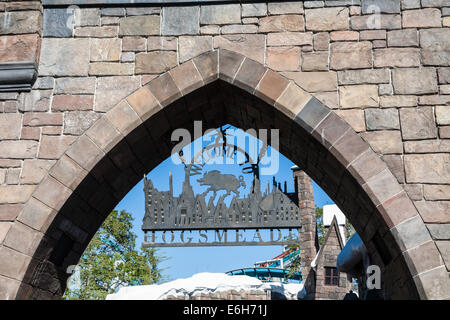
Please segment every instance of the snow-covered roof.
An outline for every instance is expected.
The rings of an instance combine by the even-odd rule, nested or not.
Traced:
[[[344,214],[339,208],[337,205],[333,204],[334,205],[324,205],[323,208],[323,223],[324,227],[326,227],[330,226],[334,216],[336,216],[338,225],[345,225],[346,223],[346,218]]]
[[[192,296],[203,293],[209,293],[232,290],[241,291],[259,290],[264,291],[269,289],[283,294],[288,298],[292,298],[303,297],[305,294],[303,284],[264,283],[260,280],[256,278],[242,275],[231,276],[223,273],[198,273],[189,278],[175,280],[167,283],[150,285],[123,287],[117,293],[108,295],[105,300],[161,300],[165,299],[169,296],[183,296],[187,295]]]

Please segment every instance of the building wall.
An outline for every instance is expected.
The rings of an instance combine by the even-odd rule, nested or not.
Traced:
[[[325,284],[325,267],[331,267],[336,268],[337,257],[342,249],[339,243],[338,237],[334,226],[331,226],[333,229],[323,246],[320,258],[317,262],[316,272],[316,284],[315,299],[320,300],[342,300],[349,291],[351,287],[351,278],[349,279],[346,273],[341,272],[338,286]]]

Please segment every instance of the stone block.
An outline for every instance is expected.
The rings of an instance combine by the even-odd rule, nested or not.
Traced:
[[[0,12],[0,35],[15,34],[31,34],[36,33],[40,35],[42,26],[42,17],[40,11],[14,11],[10,12]]]
[[[213,51],[201,55],[193,59],[193,61],[201,75],[205,84],[217,79],[219,71],[218,68],[218,51]]]
[[[442,125],[450,125],[450,106],[446,105],[444,106],[437,106],[435,107],[436,119],[437,124]]]
[[[104,157],[104,152],[96,146],[88,136],[82,135],[78,139],[71,147],[66,154],[80,166],[87,171],[89,171],[98,163],[100,159]]]
[[[450,140],[420,140],[416,141],[404,141],[404,149],[405,153],[443,153],[450,152]]]
[[[426,139],[433,138],[437,137],[437,129],[435,121],[432,107],[422,107],[418,108],[404,108],[400,109],[400,118],[402,130],[402,136],[404,140],[409,140]]]
[[[109,7],[105,8],[102,8],[101,10],[101,14],[102,16],[106,16],[121,17],[125,15],[125,8],[115,7]]]
[[[257,17],[266,16],[267,14],[267,4],[265,3],[243,3],[242,6],[242,17]]]
[[[124,36],[137,36],[160,35],[160,16],[150,15],[148,16],[130,16],[120,19],[119,35]]]
[[[422,55],[422,60],[424,65],[431,65],[450,66],[450,56],[448,53],[450,49],[450,28],[442,28],[440,29],[426,29],[420,30],[420,45],[422,49],[421,53]]]
[[[35,185],[8,185],[6,186],[0,186],[0,203],[4,204],[8,204],[25,203],[29,199],[35,188]]]
[[[93,95],[57,95],[53,97],[52,104],[52,111],[84,111],[93,109],[94,97]]]
[[[54,78],[52,77],[38,77],[36,80],[36,81],[33,86],[33,89],[53,89],[54,85]]]
[[[415,9],[420,8],[420,0],[401,0],[401,6],[403,10],[408,9]]]
[[[417,29],[405,29],[401,30],[397,30],[389,31],[387,34],[387,43],[389,47],[415,47],[419,45],[418,34]]]
[[[286,89],[277,100],[275,106],[279,109],[291,119],[295,118],[299,112],[300,112],[311,97],[309,94],[293,83],[291,82]]]
[[[370,84],[386,84],[390,82],[390,73],[388,69],[365,69],[361,70],[350,70],[338,71],[338,83],[342,85]]]
[[[97,62],[89,64],[89,75],[96,76],[105,76],[126,75],[132,75],[134,72],[134,64],[130,63],[107,62]]]
[[[396,96],[384,96],[380,97],[380,105],[382,108],[399,107],[414,107],[418,104],[416,96],[400,95]]]
[[[313,38],[311,33],[287,32],[283,32],[279,33],[269,33],[267,36],[267,46],[299,46],[312,45]]]
[[[123,137],[117,129],[104,117],[96,121],[94,125],[86,131],[86,135],[102,150],[106,153],[110,151]]]
[[[141,51],[145,51],[146,49],[146,39],[143,37],[123,37],[122,42],[122,51],[134,51],[136,52]]]
[[[212,36],[180,36],[178,42],[179,40],[179,57],[180,63],[182,63],[205,52],[212,50],[213,46]]]
[[[40,39],[39,35],[35,34],[26,34],[22,35],[0,36],[0,62],[7,62],[22,61],[37,62],[39,57]]]
[[[436,240],[446,240],[450,239],[450,224],[427,224],[427,227],[430,232],[433,239]]]
[[[299,15],[279,15],[277,16],[272,16],[264,17],[259,19],[259,27],[258,32],[266,33],[267,32],[275,32],[304,31],[304,20],[303,16]]]
[[[337,76],[335,72],[286,72],[282,74],[292,80],[293,80],[301,87],[305,90],[309,92],[334,91],[337,90]]]
[[[216,25],[205,25],[200,28],[200,34],[205,35],[216,35],[220,34],[221,27]],[[246,18],[242,20],[245,21],[243,20],[248,19],[250,18]],[[257,23],[257,21],[255,22],[250,22],[253,23]],[[254,19],[258,20],[257,18]]]
[[[237,86],[251,93],[253,93],[256,87],[261,79],[265,73],[267,69],[261,64],[255,61],[246,58],[240,66],[239,71],[234,77],[233,83]],[[225,67],[226,65],[221,63],[221,67]],[[231,78],[231,73],[227,77]],[[238,70],[233,70],[234,73]]]
[[[333,144],[341,138],[349,128],[348,124],[340,119],[336,114],[330,113],[323,121],[319,123],[312,133],[313,136],[323,144],[326,148],[330,148]]]
[[[239,53],[249,58],[257,61],[264,64],[264,59],[265,37],[263,34],[244,34],[242,35],[231,35],[215,36],[213,40],[214,44],[214,48],[220,48],[225,49]]]
[[[345,121],[357,132],[362,132],[366,130],[365,119],[363,110],[356,109],[353,109],[349,110],[335,110],[334,112]]]
[[[422,28],[437,27],[441,27],[441,10],[434,8],[425,8],[427,9],[411,10],[407,10],[402,13],[402,24],[403,28]]]
[[[155,79],[148,84],[148,88],[149,88],[151,92],[163,107],[168,105],[176,100],[181,97],[181,93],[172,78],[171,73],[166,73],[161,76]]]
[[[397,94],[413,94],[418,95],[423,94],[434,93],[438,92],[436,69],[432,68],[402,68],[392,70],[393,78],[394,92]]]
[[[38,156],[41,159],[59,159],[62,155],[69,147],[75,140],[76,138],[72,136],[42,136]]]
[[[401,155],[384,155],[382,158],[388,167],[399,183],[405,183],[405,176],[403,167],[403,163]]]
[[[269,2],[268,5],[268,11],[270,15],[289,14],[303,13],[303,2],[299,1],[291,1],[289,2]]]
[[[328,52],[315,52],[313,53],[304,53],[302,56],[302,71],[325,71],[329,69],[328,60],[329,56]]]
[[[400,131],[377,131],[373,132],[365,132],[360,135],[371,145],[373,150],[379,154],[385,155],[388,154],[401,154],[403,150],[403,146]]]
[[[429,241],[417,247],[411,249],[404,253],[403,254],[405,257],[406,262],[413,274],[414,275],[424,272],[428,270],[434,269],[442,265],[442,259],[434,241]]]
[[[23,94],[21,97],[21,103],[19,106],[19,111],[35,111],[42,112],[49,111],[50,107],[50,102],[52,94],[52,90],[32,90],[31,92]]]
[[[357,158],[363,155],[369,149],[369,145],[357,134],[351,130],[348,130],[341,139],[336,142],[330,149],[331,153],[336,157],[339,162],[345,166],[347,166],[351,163]],[[355,172],[354,176],[361,176],[363,170],[360,169]]]
[[[300,68],[300,48],[296,47],[268,47],[267,52],[266,63],[268,67],[274,70],[281,71],[298,71]]]
[[[43,14],[43,37],[56,37],[60,38],[65,37],[72,37],[72,27],[74,20],[74,10],[69,10],[66,8],[45,8]]]
[[[415,204],[425,223],[450,223],[450,217],[448,213],[450,209],[450,201],[416,201]]]
[[[307,30],[316,31],[346,30],[349,29],[349,8],[319,8],[315,9],[305,9],[306,28]]]
[[[24,116],[23,121],[23,125],[26,126],[58,126],[62,125],[63,121],[63,114],[61,113],[25,113]]]
[[[175,37],[148,37],[147,40],[147,49],[148,51],[161,50],[168,50],[177,51],[177,38]]]
[[[0,158],[21,159],[34,158],[36,155],[38,144],[36,141],[26,140],[0,140]]]
[[[15,279],[21,281],[24,276],[28,266],[32,258],[31,257],[12,249],[5,246],[1,246],[0,249],[0,268],[2,271],[2,275],[3,275],[9,278]]]
[[[34,140],[39,141],[41,133],[41,129],[38,127],[23,127],[22,129],[21,136],[21,140]]]
[[[119,61],[121,48],[121,43],[120,39],[106,39],[91,39],[90,46],[90,61]]]
[[[22,171],[20,178],[21,184],[39,184],[46,175],[55,162],[54,160],[30,159],[24,160]]]
[[[80,26],[99,26],[100,24],[100,10],[97,8],[78,8],[80,9],[74,11],[75,15],[75,23]]]
[[[75,37],[92,38],[114,38],[118,36],[118,30],[119,30],[118,26],[109,26],[108,25],[99,27],[98,26],[92,27],[84,27],[76,28],[74,32]]]
[[[427,200],[450,200],[450,185],[424,185],[424,198]]]
[[[362,14],[379,13],[400,13],[400,0],[362,0]]]
[[[86,130],[90,128],[95,121],[100,118],[101,114],[90,111],[76,111],[72,112],[66,112],[64,119],[64,128],[63,133],[66,135],[79,135],[83,134]]]
[[[162,12],[162,18],[161,35],[181,35],[198,34],[199,30],[200,8],[197,6],[170,6],[168,7],[163,7]],[[180,23],[181,20],[184,23]]]
[[[224,34],[238,34],[253,33],[257,33],[259,28],[255,25],[249,24],[239,25],[241,24],[237,25],[226,25],[221,27],[221,33]]]
[[[383,14],[372,14],[374,15],[352,16],[350,20],[351,29],[356,30],[368,30],[379,29],[386,30],[401,29],[402,25],[401,15]]]
[[[272,106],[284,90],[288,85],[289,81],[278,74],[270,70],[268,70],[263,77],[260,82],[257,88],[256,87],[255,95],[261,98]]]
[[[400,129],[400,125],[399,121],[398,110],[393,108],[387,109],[377,109],[371,108],[365,110],[367,130],[396,130]]]
[[[2,222],[6,221],[10,221],[14,222],[17,217],[22,210],[23,209],[23,205],[19,204],[1,204],[0,207],[0,221]],[[5,223],[1,225],[5,226]],[[2,242],[1,239],[0,242]],[[3,171],[4,172],[7,170]]]
[[[450,241],[437,241],[435,242],[444,260],[447,270],[450,269]]]
[[[98,112],[105,112],[112,108],[115,105],[134,91],[140,86],[140,81],[139,77],[114,76],[116,77],[104,77],[98,78],[97,82],[97,86],[95,100],[95,105],[94,110]]]
[[[335,70],[352,69],[372,68],[372,46],[370,42],[337,42],[331,44],[330,63],[330,68]]]
[[[387,48],[385,49],[378,49],[374,50],[374,67],[420,67],[420,50],[413,48]]]
[[[375,85],[354,85],[352,86],[343,86],[339,87],[340,99],[340,106],[343,108],[361,108],[378,107],[378,87]]]
[[[39,68],[39,75],[60,76],[87,76],[89,65],[89,39],[76,39],[44,38],[42,41],[42,45]],[[70,60],[66,58],[70,56]]]
[[[223,4],[219,5],[215,4],[213,5],[205,5],[201,6],[200,19],[200,24],[219,24],[219,25],[241,23],[241,9],[239,4]]]
[[[356,31],[334,31],[330,33],[330,37],[331,41],[358,41],[360,37],[360,34]]]
[[[35,198],[51,208],[55,210],[59,210],[70,195],[71,195],[72,191],[66,187],[61,183],[57,180],[51,177],[47,177],[37,188],[33,196]]]
[[[95,94],[95,84],[96,80],[94,77],[90,77],[76,78],[68,77],[66,78],[57,78],[55,81],[55,85],[54,94],[58,95],[63,94],[81,95],[86,94]]]
[[[170,72],[175,83],[183,95],[185,95],[201,87],[203,84],[202,78],[192,61],[189,61],[171,70]]]
[[[306,131],[311,133],[318,125],[322,121],[330,114],[330,110],[314,97],[312,97],[309,100],[293,120],[296,122],[306,130]]]
[[[161,107],[156,99],[152,94],[148,88],[148,87],[144,86],[128,97],[127,96],[127,100],[129,104],[135,111],[140,117],[143,121],[147,120],[151,116],[157,112],[161,109]]]
[[[319,51],[320,50],[328,51],[329,43],[329,33],[327,32],[318,32],[320,33],[315,33],[313,37],[314,49],[315,50]]]
[[[174,52],[156,51],[146,53],[138,53],[135,58],[136,60],[136,65],[135,70],[136,74],[157,74],[162,73],[169,70],[177,65],[177,54]]]
[[[443,184],[448,183],[450,176],[450,154],[441,153],[437,154],[417,154],[405,155],[404,160],[405,166],[406,178],[408,183],[424,183]]]
[[[22,122],[22,115],[13,113],[9,114],[5,113],[0,113],[0,141],[7,140],[18,139],[20,138]]]
[[[439,137],[442,139],[446,138],[450,138],[450,126],[441,126],[443,127],[439,127]]]

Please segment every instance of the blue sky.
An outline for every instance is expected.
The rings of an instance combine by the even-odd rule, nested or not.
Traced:
[[[161,265],[164,277],[168,280],[189,277],[196,273],[203,272],[224,272],[235,269],[252,266],[257,261],[269,260],[282,252],[282,246],[253,246],[251,247],[201,247],[163,248],[159,249],[159,254],[168,258]],[[158,190],[164,191],[169,189],[169,171],[173,176],[174,195],[178,195],[181,191],[182,183],[184,179],[184,164],[175,165],[170,157],[151,171],[147,176]],[[145,212],[144,203],[143,180],[141,180],[122,200],[116,207],[116,210],[125,210],[133,214],[134,219],[134,231],[138,236],[139,247],[145,235],[141,229],[142,220]],[[291,167],[295,164],[269,146],[267,154],[275,157],[279,156],[279,169],[275,176],[277,181],[281,182],[283,187],[286,180],[288,192],[293,192],[294,188]],[[239,165],[227,165],[213,164],[204,166],[204,171],[219,170],[224,173],[231,173],[237,176],[243,175],[248,189],[252,181],[252,176],[248,174],[243,174]],[[316,206],[320,207],[334,203],[317,184],[313,182],[313,187]],[[195,193],[203,193],[207,187],[201,187],[197,181],[200,176],[192,176],[191,181]],[[272,181],[272,176],[261,175],[261,184],[263,191],[268,183]],[[253,138],[241,132],[237,135],[245,135],[249,141],[257,141]],[[244,191],[241,196],[245,195]]]

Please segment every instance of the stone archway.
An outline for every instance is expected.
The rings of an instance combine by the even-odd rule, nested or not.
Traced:
[[[365,243],[373,260],[383,271],[386,290],[391,298],[428,298],[443,297],[448,287],[448,277],[438,250],[415,207],[384,162],[359,135],[330,109],[293,82],[257,62],[237,53],[221,49],[208,52],[192,59],[160,75],[116,105],[74,142],[49,171],[46,177],[35,190],[6,236],[1,256],[8,258],[8,263],[0,263],[0,290],[5,298],[58,298],[64,291],[67,266],[75,264],[98,228],[112,209],[143,176],[171,153],[170,134],[173,129],[183,127],[192,130],[193,120],[203,120],[206,127],[215,127],[227,123],[243,128],[280,128],[280,151],[307,172],[343,210]]]

